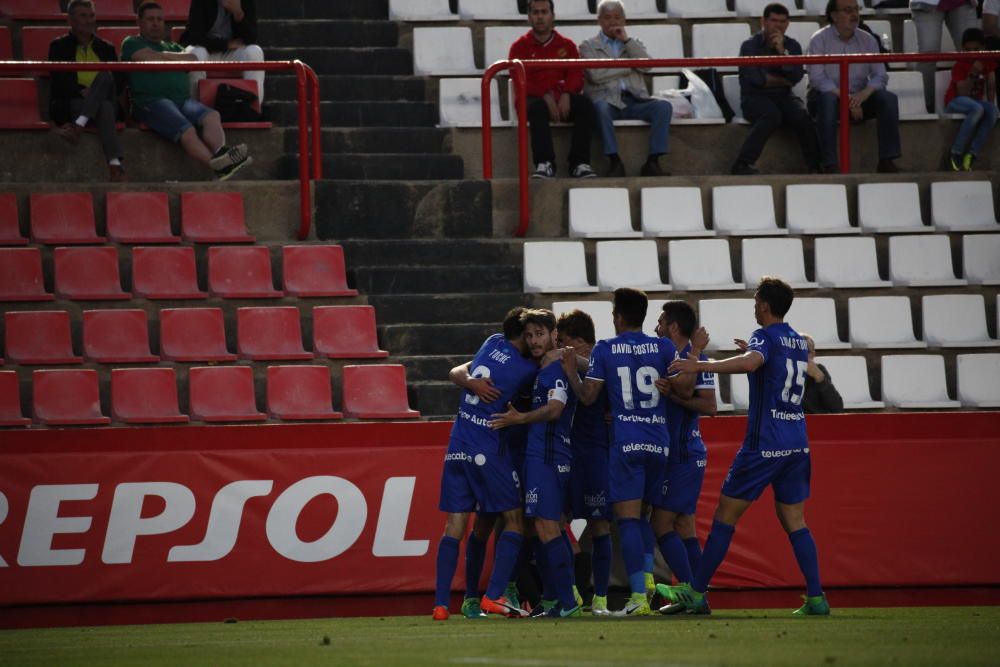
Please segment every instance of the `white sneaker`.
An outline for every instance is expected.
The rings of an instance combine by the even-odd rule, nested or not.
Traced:
[[[555,170],[553,164],[547,161],[545,162],[541,162],[536,165],[536,168],[531,177],[539,179],[546,178],[551,178],[555,176]]]
[[[611,616],[612,614],[607,605],[607,597],[594,595],[591,602],[591,612],[593,616],[601,617],[602,616]]]
[[[214,171],[218,172],[236,164],[244,161],[249,155],[247,144],[239,144],[235,146],[229,147],[222,153],[214,157],[210,160],[210,166]]]
[[[595,178],[597,175],[590,165],[586,163],[582,163],[573,168],[571,175],[575,178]]]

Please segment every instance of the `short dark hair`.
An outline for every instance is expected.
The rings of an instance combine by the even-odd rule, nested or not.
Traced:
[[[980,28],[969,28],[964,31],[962,36],[961,43],[963,45],[969,42],[977,42],[982,44],[985,43],[985,33]]]
[[[140,3],[136,11],[137,18],[142,18],[147,10],[158,9],[162,11],[162,6],[158,3],[151,0],[147,0]]]
[[[763,276],[757,286],[757,295],[760,300],[768,304],[771,314],[779,318],[783,318],[790,308],[794,298],[794,290],[781,279],[773,276]]]
[[[593,345],[596,341],[595,329],[592,317],[582,310],[576,309],[560,315],[556,323],[556,327],[557,331],[569,337],[582,339],[587,343]]]
[[[648,296],[641,290],[630,288],[617,288],[614,293],[614,312],[623,318],[626,325],[630,327],[641,327],[644,322],[648,305]]]
[[[521,315],[526,309],[520,305],[509,310],[504,317],[502,328],[504,337],[509,340],[513,340],[519,338],[523,333],[524,327],[521,321]]]
[[[693,333],[698,324],[698,318],[692,306],[685,301],[677,300],[673,300],[665,302],[662,308],[663,312],[666,316],[666,324],[676,323],[678,326],[682,335],[689,338]]]
[[[771,3],[765,6],[763,10],[762,17],[766,19],[773,14],[787,16],[791,15],[788,9],[784,4],[775,2],[777,3]]]
[[[93,0],[70,0],[66,7],[66,14],[72,14],[74,10],[78,7],[86,7],[94,11],[95,7]]]
[[[838,0],[828,0],[827,5],[825,11],[825,17],[828,23],[833,24],[833,13],[837,10],[837,6]]]
[[[525,309],[522,313],[520,319],[523,327],[526,328],[528,324],[534,324],[545,328],[550,331],[556,330],[556,318],[553,312],[547,309]]]
[[[547,2],[550,6],[550,10],[553,14],[555,13],[554,6],[554,0],[526,0],[525,5],[526,12],[530,14],[531,5],[537,2]]]

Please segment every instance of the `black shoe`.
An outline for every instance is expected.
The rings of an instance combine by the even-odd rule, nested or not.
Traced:
[[[617,154],[608,155],[609,164],[605,176],[609,178],[621,178],[626,176],[625,168],[620,158]]]
[[[668,171],[663,169],[660,165],[657,159],[649,159],[644,164],[640,172],[641,176],[646,177],[658,177],[669,176],[672,174]]]
[[[879,160],[877,167],[877,173],[899,173],[901,172],[900,168],[896,165],[894,161],[890,159],[886,160]]]
[[[740,175],[747,176],[756,175],[760,173],[758,169],[743,161],[736,161],[731,168],[731,175]]]

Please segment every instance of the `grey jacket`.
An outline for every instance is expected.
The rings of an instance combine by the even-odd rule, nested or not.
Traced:
[[[618,108],[624,107],[621,97],[622,91],[619,82],[624,79],[627,91],[637,99],[645,99],[650,97],[643,74],[648,69],[614,68],[585,70],[584,93],[594,101],[604,101]],[[580,57],[586,59],[610,59],[615,58],[605,44],[600,34],[586,40],[580,44]],[[619,59],[649,58],[649,54],[641,41],[631,37],[625,44]]]

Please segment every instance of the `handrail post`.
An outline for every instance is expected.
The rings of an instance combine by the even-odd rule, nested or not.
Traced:
[[[313,180],[323,179],[322,144],[321,110],[320,83],[319,78],[314,69],[305,64],[306,71],[311,85],[312,138]]]
[[[309,176],[310,163],[309,158],[308,125],[309,116],[307,108],[307,77],[304,64],[295,60],[294,69],[296,75],[298,110],[298,134],[300,197],[300,204],[301,220],[298,235],[299,240],[307,240],[310,231],[312,214],[311,191]]]
[[[516,237],[525,237],[530,223],[530,194],[528,168],[528,132],[527,109],[527,83],[526,70],[522,61],[514,60],[511,67],[516,95],[518,151],[519,198],[520,208],[519,223],[516,233]]]
[[[492,65],[484,72],[481,83],[482,144],[483,164],[483,178],[490,181],[493,176],[492,124],[492,83],[497,73],[509,67],[509,63],[505,61],[498,61]]]
[[[840,95],[839,100],[839,131],[838,135],[839,145],[839,165],[840,173],[847,174],[851,172],[850,161],[851,157],[850,142],[850,122],[849,65],[848,61],[840,61],[839,66]]]

